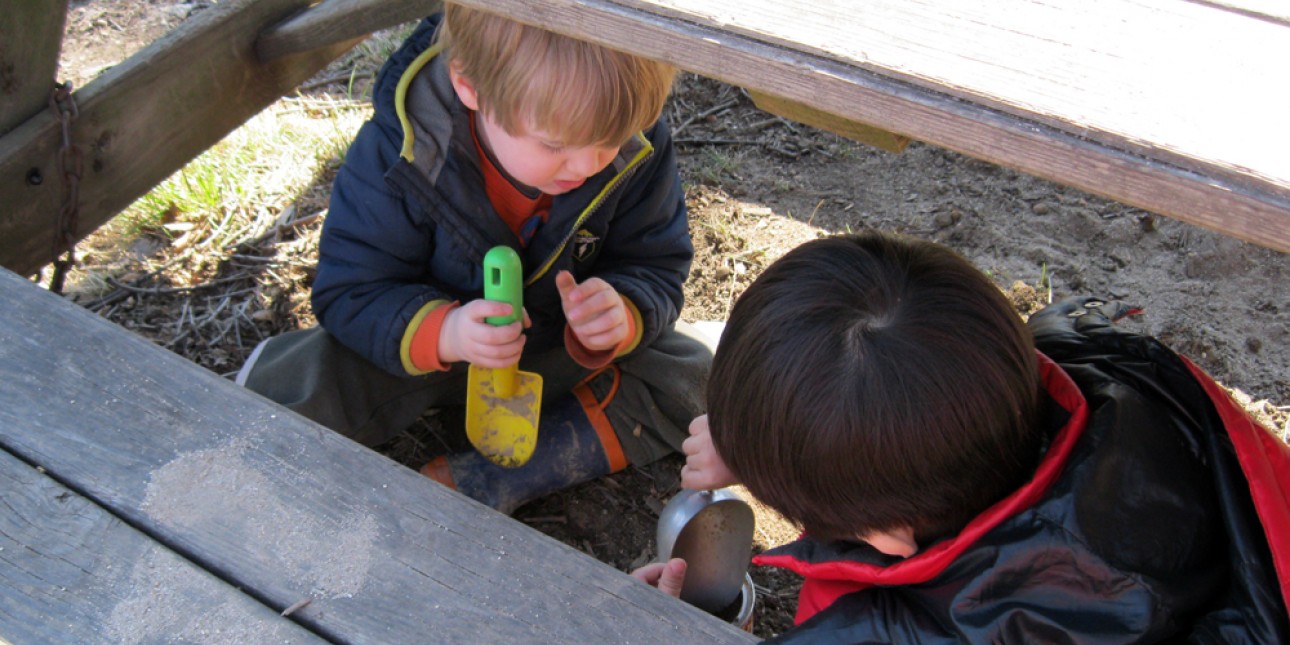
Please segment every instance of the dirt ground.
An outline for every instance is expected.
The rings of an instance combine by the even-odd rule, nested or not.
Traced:
[[[1147,315],[1127,323],[1133,330],[1156,335],[1230,386],[1278,436],[1290,435],[1290,288],[1290,257],[916,141],[899,155],[880,151],[759,111],[739,88],[683,74],[665,111],[678,143],[696,252],[682,316],[687,320],[722,320],[739,293],[772,261],[801,242],[824,235],[869,229],[896,231],[945,243],[988,271],[1025,314],[1052,298],[1088,294],[1121,299],[1143,307]],[[306,304],[319,223],[316,218],[286,226],[275,236],[221,256],[175,261],[176,255],[154,240],[141,252],[123,255],[116,245],[90,239],[79,248],[88,268],[112,266],[116,276],[107,289],[72,294],[83,305],[221,374],[234,374],[257,339],[314,322]],[[653,560],[657,513],[678,488],[680,460],[675,458],[596,481],[528,504],[515,514],[521,521],[625,571]],[[79,86],[210,4],[201,0],[72,0],[60,75]],[[798,581],[793,575],[754,567],[752,573],[759,592],[755,634],[768,637],[791,627]],[[383,452],[414,467],[441,448],[439,415],[429,415]],[[759,507],[756,551],[794,539],[797,530]],[[322,212],[329,177],[297,202],[301,213]],[[272,279],[233,256],[250,252],[277,257]],[[323,83],[310,92],[342,91]]]

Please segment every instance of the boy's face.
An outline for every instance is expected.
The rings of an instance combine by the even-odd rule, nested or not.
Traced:
[[[521,133],[510,134],[490,115],[481,110],[472,81],[458,72],[455,65],[450,65],[450,75],[454,88],[463,104],[478,114],[477,133],[482,143],[493,155],[511,179],[550,195],[557,195],[577,189],[587,179],[605,168],[619,152],[619,146],[567,146],[559,135],[546,132],[528,123]]]
[[[478,111],[477,131],[483,143],[492,153],[506,174],[516,181],[550,195],[558,195],[578,188],[587,179],[605,168],[619,152],[619,146],[588,146],[572,147],[564,144],[560,137],[533,127],[526,127],[524,132],[515,134],[508,133],[490,116]]]

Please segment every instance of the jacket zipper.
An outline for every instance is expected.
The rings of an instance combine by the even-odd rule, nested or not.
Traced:
[[[524,282],[525,287],[531,286],[547,273],[565,249],[583,223],[599,210],[602,204],[612,195],[635,173],[640,166],[654,154],[654,150],[652,146],[642,133],[637,135],[647,147],[622,172],[613,179],[610,184],[596,199],[575,221],[554,251]]]

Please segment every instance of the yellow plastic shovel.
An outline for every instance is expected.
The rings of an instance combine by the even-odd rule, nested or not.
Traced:
[[[472,364],[469,368],[466,408],[466,429],[469,440],[480,453],[499,466],[514,468],[524,465],[531,457],[536,444],[542,393],[542,377],[537,374],[518,370],[516,364],[506,368],[485,368]],[[522,265],[518,254],[509,246],[496,246],[484,258],[484,297],[489,300],[507,302],[513,306],[512,315],[486,318],[488,323],[499,326],[522,320]]]

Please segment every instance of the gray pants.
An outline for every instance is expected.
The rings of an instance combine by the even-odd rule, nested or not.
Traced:
[[[448,371],[416,376],[398,376],[384,371],[345,346],[319,326],[274,337],[261,344],[238,375],[238,383],[365,445],[374,446],[388,441],[431,408],[465,405],[467,364],[456,364]],[[705,411],[704,391],[713,351],[713,342],[686,322],[678,322],[674,329],[664,331],[651,345],[639,349],[617,363],[622,376],[618,389],[605,411],[629,461],[642,466],[678,450],[692,419]],[[543,376],[543,403],[570,396],[570,391],[591,372],[573,361],[561,347],[551,351],[522,358],[519,368]],[[613,375],[607,373],[591,381],[592,390],[603,400]]]

